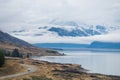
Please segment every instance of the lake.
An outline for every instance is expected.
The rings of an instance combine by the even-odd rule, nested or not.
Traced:
[[[100,52],[84,51],[78,51],[80,50],[74,51],[75,50],[71,51],[67,50],[65,51],[61,51],[59,52],[64,53],[67,55],[65,56],[48,56],[40,57],[36,56],[32,57],[33,59],[38,60],[42,60],[52,62],[63,63],[67,63],[78,64],[82,65],[82,67],[90,71],[88,72],[91,73],[100,73],[110,75],[116,75],[120,76],[120,53],[118,52]]]

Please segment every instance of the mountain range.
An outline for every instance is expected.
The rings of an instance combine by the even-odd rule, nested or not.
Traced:
[[[87,50],[91,49],[89,50],[94,49],[94,50],[97,49],[95,50],[100,49],[107,49],[111,51],[110,49],[120,49],[120,43],[118,42],[105,42],[95,41],[90,44],[82,44],[68,43],[39,43],[33,44],[34,46],[46,48],[59,49],[57,50],[62,49],[76,49],[74,50],[79,49],[83,49]]]
[[[112,26],[96,25],[88,25],[83,23],[72,21],[63,21],[56,20],[52,21],[46,24],[42,24],[31,29],[27,28],[29,29],[20,28],[22,29],[14,30],[10,31],[9,33],[14,35],[17,36],[44,36],[48,35],[51,36],[68,37],[84,37],[98,35],[107,34],[118,29],[120,29],[120,26]]]
[[[38,26],[25,28],[21,27],[21,29],[18,29],[7,32],[10,33],[12,35],[17,37],[23,39],[30,41],[35,41],[33,42],[37,44],[33,44],[36,46],[36,45],[40,47],[46,47],[44,48],[49,47],[47,48],[52,47],[68,47],[66,46],[72,47],[74,46],[82,48],[80,47],[82,47],[93,48],[113,48],[118,49],[120,44],[118,43],[120,42],[115,42],[107,41],[109,42],[105,41],[105,42],[101,40],[100,42],[99,39],[101,38],[103,38],[99,35],[105,35],[112,34],[110,33],[117,31],[115,30],[120,30],[120,26],[113,26],[97,25],[91,25],[85,24],[77,21],[73,21],[69,20],[71,21],[57,20],[52,20],[47,23],[43,24],[41,24]],[[78,42],[84,40],[85,41],[87,41],[89,37],[92,37],[93,41],[92,40],[90,45],[89,44],[85,43],[86,44],[81,43],[83,44],[80,43]],[[73,43],[77,40],[73,40],[78,38],[79,40],[77,43],[79,44]],[[72,43],[70,43],[65,40],[68,40],[70,39],[71,40],[72,38]],[[96,37],[94,37],[94,39],[93,38],[92,36],[99,36],[100,37],[97,37],[98,39],[95,39]],[[110,37],[111,36],[107,36],[108,41]],[[24,45],[28,45],[29,44],[24,43]],[[54,41],[57,41],[57,40],[59,41],[54,43]],[[43,45],[41,41],[45,42],[43,43]],[[64,43],[64,42],[65,41],[67,42],[68,43]],[[115,35],[114,33],[113,37]],[[19,42],[21,41],[19,40],[18,40]],[[64,41],[62,43],[61,41]],[[114,45],[118,45],[118,46],[116,46]],[[81,38],[84,37],[83,39]],[[61,40],[59,39],[62,39],[62,40]],[[90,46],[86,46],[88,45]],[[84,39],[85,38],[87,39]],[[103,45],[100,45],[101,44]]]

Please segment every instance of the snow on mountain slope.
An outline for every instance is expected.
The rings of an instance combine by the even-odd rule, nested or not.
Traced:
[[[110,33],[115,31],[116,30],[120,29],[120,27],[118,26],[112,27],[100,25],[89,25],[77,22],[71,21],[52,21],[48,24],[42,25],[40,25],[37,27],[30,29],[32,28],[29,28],[18,30],[11,31],[10,34],[12,34],[12,35],[17,37],[28,41],[29,42],[35,43],[42,42],[46,42],[44,43],[49,42],[47,43],[52,42],[62,42],[60,41],[65,42],[63,41],[67,42],[64,40],[68,40],[70,42],[74,42],[72,43],[79,42],[85,42],[89,41],[89,39],[87,40],[88,37],[103,35],[106,35]]]

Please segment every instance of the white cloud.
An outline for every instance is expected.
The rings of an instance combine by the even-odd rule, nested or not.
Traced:
[[[92,24],[113,25],[120,25],[120,0],[0,0],[0,29],[7,32],[9,30],[27,28],[32,29],[41,25],[42,23],[46,23],[53,19],[58,18],[65,20],[72,20],[79,21],[83,23]],[[88,43],[92,41],[92,40],[111,41],[120,41],[119,37],[119,33],[113,33],[108,35],[104,35],[89,37],[80,37],[82,38],[76,37],[77,38],[69,37],[63,37],[65,38],[51,36],[51,37],[46,36],[40,37],[35,37],[35,39],[32,38],[34,37],[29,36],[25,37],[23,36],[19,36],[19,38],[23,39],[32,43],[39,42],[56,42],[54,41],[61,42],[72,42],[77,43],[81,42]]]
[[[119,20],[120,12],[120,0],[0,0],[0,23],[1,27],[0,28],[4,29],[10,27],[17,27],[33,25],[33,23],[36,24],[41,24],[43,19],[47,20],[50,19],[59,18],[71,20],[78,20],[85,23],[94,24],[99,24],[116,25],[120,25],[120,18]]]
[[[120,30],[120,29],[116,31],[109,34],[103,35],[98,35],[86,37],[61,37],[56,34],[48,34],[41,36],[34,36],[30,35],[26,36],[19,36],[13,35],[21,39],[25,39],[24,40],[29,42],[32,43],[74,43],[85,44],[89,44],[94,41],[98,41],[109,42],[120,42],[120,36],[119,38]],[[31,32],[31,34],[33,33],[35,32]]]

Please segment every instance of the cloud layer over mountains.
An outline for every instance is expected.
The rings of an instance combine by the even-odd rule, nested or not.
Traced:
[[[120,26],[120,0],[0,0],[0,30],[2,30],[5,32],[22,29],[33,29],[42,25],[43,24],[48,24],[52,21],[57,20],[59,19],[65,21],[69,21],[67,20],[78,22],[76,21],[90,25],[99,25],[97,24],[108,26]],[[119,35],[119,31],[115,31],[115,32],[108,34],[104,35],[100,35],[85,37],[69,37],[51,36],[48,35],[36,37],[33,38],[32,36],[19,36],[13,35],[17,37],[25,40],[32,43],[41,42],[63,42],[82,43],[90,43],[90,42],[95,40],[106,41],[110,41],[119,42],[120,40]]]
[[[119,30],[116,30],[108,34],[104,34],[91,36],[86,36],[88,37],[84,36],[82,37],[76,36],[78,37],[66,36],[60,36],[54,33],[50,34],[52,33],[47,33],[43,35],[39,36],[34,36],[33,33],[34,35],[34,31],[26,32],[24,32],[31,35],[23,35],[25,34],[21,35],[14,35],[13,33],[13,36],[15,36],[21,39],[25,39],[24,40],[29,42],[32,43],[74,43],[85,44],[89,44],[94,41],[110,42],[120,42],[120,37],[119,36],[120,32],[120,28]]]

